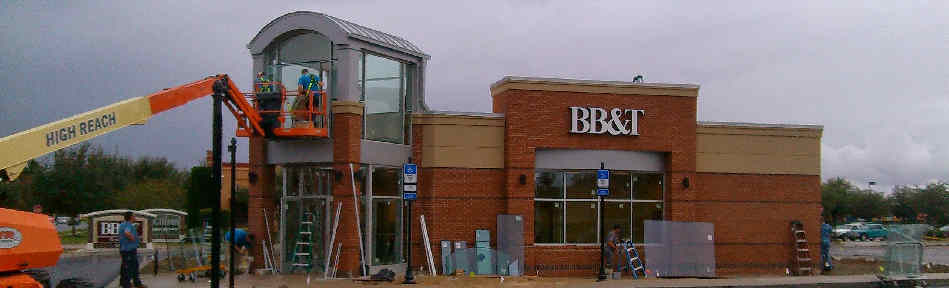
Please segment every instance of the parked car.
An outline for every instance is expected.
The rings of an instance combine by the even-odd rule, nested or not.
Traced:
[[[852,240],[856,239],[865,240],[871,240],[875,239],[886,240],[887,235],[888,231],[882,224],[867,224],[861,225],[854,229],[849,232],[848,237]]]
[[[55,220],[55,224],[68,224],[70,219],[69,217],[64,217],[60,216],[62,217],[56,217]]]
[[[832,238],[844,240],[849,239],[849,233],[853,230],[861,225],[861,224],[850,223],[852,224],[848,224],[838,225],[833,229]]]

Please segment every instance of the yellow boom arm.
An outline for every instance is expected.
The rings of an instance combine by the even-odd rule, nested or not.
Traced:
[[[17,133],[0,139],[0,181],[11,181],[16,179],[30,160],[41,156],[131,125],[143,124],[153,115],[182,105],[190,101],[213,93],[214,81],[226,81],[228,107],[238,119],[238,127],[262,136],[263,132],[258,123],[261,118],[254,108],[245,100],[235,84],[225,75],[217,75],[174,88],[166,89],[147,96],[138,97],[126,100]],[[238,107],[232,109],[231,103]]]

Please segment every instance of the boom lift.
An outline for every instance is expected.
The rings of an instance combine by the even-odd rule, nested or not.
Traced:
[[[152,116],[209,95],[216,95],[213,140],[215,180],[220,183],[220,102],[237,118],[237,136],[246,137],[254,135],[275,138],[311,138],[328,136],[327,95],[321,90],[304,93],[289,92],[278,82],[255,83],[255,93],[242,93],[227,75],[220,74],[177,87],[162,90],[153,94],[129,99],[11,135],[0,139],[0,182],[12,181],[16,179],[30,160],[131,125],[142,125]],[[45,215],[0,208],[0,287],[44,287],[24,269],[54,266],[62,251],[55,228],[47,219]]]

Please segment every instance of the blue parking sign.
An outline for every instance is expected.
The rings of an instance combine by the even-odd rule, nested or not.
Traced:
[[[417,165],[415,164],[404,164],[403,167],[403,183],[408,184],[412,184],[417,183]]]
[[[601,169],[597,171],[597,187],[600,188],[609,188],[609,181],[610,175],[609,170]]]
[[[605,189],[602,188],[598,189],[597,190],[597,196],[609,196],[609,189]]]
[[[406,192],[404,193],[403,194],[403,200],[416,200],[417,198],[417,193],[412,193]]]

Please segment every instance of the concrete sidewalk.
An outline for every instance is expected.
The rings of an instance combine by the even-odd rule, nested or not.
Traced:
[[[597,282],[592,278],[505,277],[483,277],[421,276],[417,277],[417,285],[409,286],[401,285],[401,278],[394,282],[359,282],[348,279],[323,280],[314,276],[311,280],[309,287],[439,287],[444,286],[457,287],[770,287],[880,287],[880,281],[875,275],[856,275],[850,276],[775,277],[719,279],[656,279],[638,280],[628,279]],[[277,288],[282,287],[307,287],[304,275],[255,276],[237,275],[235,287]],[[161,274],[157,277],[143,273],[142,280],[150,287],[207,287],[209,278],[201,278],[195,282],[178,282],[174,274]],[[938,274],[926,274],[919,279],[926,281],[930,287],[949,287],[949,272]],[[221,281],[223,287],[227,282],[226,278]],[[114,283],[106,287],[117,287]]]

